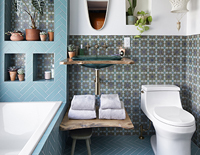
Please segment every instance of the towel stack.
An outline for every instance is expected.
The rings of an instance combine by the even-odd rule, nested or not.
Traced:
[[[124,107],[124,103],[121,101],[120,100],[118,94],[102,94],[100,100],[101,104],[100,102],[99,115],[99,119],[125,119],[126,117],[126,115]]]
[[[95,100],[95,95],[74,95],[73,100],[72,98],[71,106],[68,113],[68,117],[71,119],[95,119],[96,117]]]

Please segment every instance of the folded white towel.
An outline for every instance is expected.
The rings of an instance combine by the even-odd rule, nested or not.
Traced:
[[[124,104],[122,101],[121,104],[122,108],[120,109],[101,109],[100,107],[99,112],[99,119],[121,119],[119,120],[124,119],[126,118],[126,113],[124,108]]]
[[[74,96],[71,102],[71,106],[73,110],[94,110],[95,106],[95,95],[74,95]]]
[[[119,109],[121,108],[121,104],[118,94],[102,94],[100,99],[100,103],[101,109]]]
[[[94,110],[74,110],[71,108],[70,107],[68,114],[68,118],[71,119],[95,119],[96,117],[96,110],[92,109]]]

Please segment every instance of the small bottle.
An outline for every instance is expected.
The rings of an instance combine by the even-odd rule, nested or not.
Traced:
[[[48,80],[49,80],[51,76],[49,75],[51,75],[51,71],[45,71],[45,79]]]
[[[83,44],[81,44],[80,47],[79,55],[84,55],[84,51]]]
[[[52,64],[51,73],[51,78],[54,78],[54,64]]]

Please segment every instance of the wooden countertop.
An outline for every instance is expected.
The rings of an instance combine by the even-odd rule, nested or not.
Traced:
[[[134,64],[134,61],[128,58],[123,58],[120,60],[108,60],[96,61],[98,60],[94,61],[73,61],[72,59],[68,58],[63,60],[59,63],[62,65],[67,65],[78,64],[82,65],[80,64]]]
[[[69,119],[68,116],[68,112],[67,112],[64,117],[60,125],[60,130],[64,131],[68,130],[81,129],[86,128],[103,127],[118,127],[126,129],[134,129],[134,127],[129,117],[127,111],[126,114],[126,119],[124,120],[110,120],[95,118],[97,119],[85,120],[77,120]],[[98,116],[98,109],[97,111],[97,118]]]

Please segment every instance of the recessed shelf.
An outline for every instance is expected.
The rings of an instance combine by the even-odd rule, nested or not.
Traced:
[[[9,31],[14,31],[14,30],[23,32],[24,36],[23,34],[24,38],[25,38],[25,30],[31,28],[31,19],[29,15],[23,10],[27,8],[25,6],[21,1],[21,11],[18,17],[17,14],[16,15],[14,4],[14,0],[6,0],[5,3],[5,21],[4,23],[5,27],[5,31],[4,33],[8,32]],[[46,1],[45,4],[43,11],[43,16],[39,15],[38,16],[35,23],[36,23],[36,27],[41,31],[48,33],[48,30],[54,30],[54,1],[53,1],[49,0],[51,1]],[[31,2],[24,1],[29,7],[30,12],[33,14],[35,9],[34,8],[31,3]],[[10,41],[10,35],[7,35],[5,34],[4,41]],[[47,36],[47,42],[49,39],[47,34]],[[23,40],[26,41],[25,39]],[[36,41],[39,42],[41,41]]]
[[[37,53],[33,54],[33,81],[50,82],[54,81],[54,78],[49,79],[51,80],[45,80],[45,71],[51,71],[52,67],[52,66],[54,63],[54,53],[39,53],[35,54]],[[52,75],[50,76],[52,77]]]
[[[4,68],[4,81],[12,82],[14,81],[10,81],[10,76],[8,70],[9,67],[16,66],[18,68],[23,68],[25,71],[25,53],[8,53],[10,54],[5,54],[4,65],[5,63]],[[20,82],[22,81],[19,81],[17,75],[16,78],[15,82]]]
[[[132,15],[137,16],[137,12],[139,11],[143,11],[149,14],[150,15],[151,15],[152,5],[152,0],[140,0],[136,2],[138,3],[137,4],[136,7],[134,11],[134,14]],[[126,0],[126,11],[127,13],[129,6],[130,8],[130,5],[128,1],[129,0]],[[128,27],[128,20],[127,22],[128,18],[129,17],[124,18],[126,19],[126,24]],[[132,0],[131,0],[131,4],[132,2]]]

